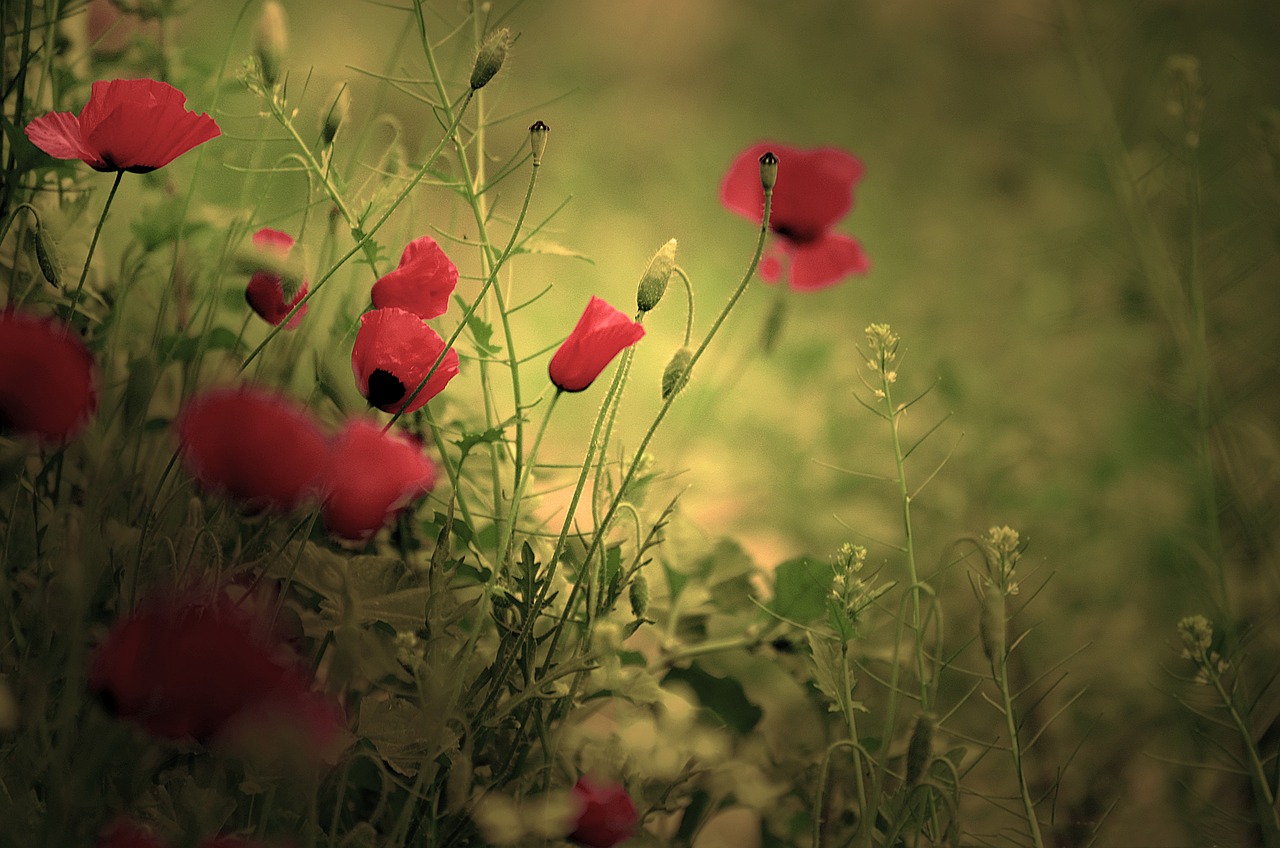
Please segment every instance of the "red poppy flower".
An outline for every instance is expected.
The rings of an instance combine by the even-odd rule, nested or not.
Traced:
[[[287,511],[318,490],[328,451],[326,437],[306,410],[282,395],[250,386],[210,390],[187,404],[174,422],[181,442],[180,450],[188,470],[203,486],[247,503],[250,507]]]
[[[32,121],[24,130],[31,142],[50,155],[62,159],[80,159],[97,171],[125,171],[144,173],[160,168],[196,146],[221,134],[217,123],[207,114],[197,114],[185,108],[186,97],[182,92],[166,83],[148,79],[93,82],[89,100],[77,116],[69,112],[51,113]]]
[[[329,530],[336,535],[353,540],[364,540],[375,533],[412,500],[428,493],[434,485],[436,474],[433,464],[422,452],[421,445],[409,437],[383,431],[377,423],[369,420],[356,420],[348,423],[334,440],[325,477],[325,495],[322,514]]]
[[[92,357],[81,341],[58,322],[10,310],[0,311],[0,431],[10,430],[34,436],[45,442],[63,442],[82,429],[96,409],[97,400]]]
[[[352,364],[359,391],[372,405],[386,412],[412,412],[421,408],[457,375],[459,368],[458,354],[450,348],[430,379],[406,408],[403,400],[414,391],[427,375],[445,348],[443,339],[414,313],[398,308],[390,307],[370,311],[361,316],[361,324],[353,347]]]
[[[150,829],[137,824],[122,816],[109,823],[100,833],[95,848],[165,848],[166,843],[153,833]]]
[[[594,848],[610,848],[626,840],[634,833],[638,820],[636,807],[621,783],[599,783],[587,776],[582,776],[571,790],[579,809],[574,824],[575,829],[566,837],[569,841]]]
[[[424,319],[438,317],[447,311],[449,297],[458,282],[458,269],[431,236],[424,236],[409,243],[404,249],[398,267],[378,280],[371,289],[372,304],[377,308],[395,307],[409,311]]]
[[[246,301],[257,314],[274,326],[278,326],[308,292],[307,282],[302,282],[292,300],[286,303],[281,277],[269,271],[259,270],[252,274],[245,293]],[[294,239],[286,233],[268,228],[262,228],[253,235],[253,244],[257,250],[273,252],[282,257],[288,255],[294,244]],[[309,309],[304,304],[289,321],[284,329],[294,329]]]
[[[338,708],[311,688],[311,676],[291,649],[272,631],[271,605],[254,605],[252,597],[234,599],[224,590],[209,596],[162,591],[147,597],[135,611],[115,625],[95,653],[89,670],[89,686],[113,713],[162,738],[208,742],[242,730],[247,723],[272,719],[272,728],[294,728],[317,747],[327,747],[337,733]],[[321,726],[312,719],[323,711],[330,723]]]
[[[552,382],[563,391],[578,392],[586,389],[618,353],[640,340],[644,335],[643,326],[593,295],[574,329],[553,356],[549,364],[549,372]]]
[[[772,249],[761,264],[761,277],[770,282],[778,280],[784,266],[789,266],[788,286],[796,290],[813,290],[828,287],[853,274],[866,274],[870,263],[858,243],[848,236],[831,230],[853,206],[853,189],[863,173],[862,161],[840,149],[828,147],[806,150],[773,143],[758,143],[736,157],[721,186],[721,201],[728,209],[758,223],[762,222],[764,196],[760,178],[759,157],[770,150],[779,158],[778,175],[772,198],[770,229],[779,237],[776,251]]]

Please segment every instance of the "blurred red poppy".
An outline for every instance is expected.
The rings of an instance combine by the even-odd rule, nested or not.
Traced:
[[[325,476],[325,492],[322,512],[327,528],[336,535],[351,540],[364,540],[373,535],[411,501],[428,493],[434,486],[436,470],[418,442],[410,437],[383,430],[375,421],[355,420],[348,423],[335,438]]]
[[[442,390],[459,371],[458,354],[450,348],[446,353],[443,339],[414,313],[398,308],[390,307],[370,311],[361,316],[361,324],[353,347],[352,364],[359,391],[371,405],[387,412],[412,412],[418,410]],[[443,351],[444,357],[424,387],[406,407],[405,400],[427,376]]]
[[[286,302],[282,280],[279,275],[267,270],[258,270],[252,274],[245,293],[246,301],[257,314],[272,325],[278,326],[295,306],[307,295],[308,284],[303,281],[292,299]],[[287,256],[294,244],[294,239],[286,233],[264,227],[255,233],[252,240],[256,250],[269,251],[281,257]],[[304,304],[286,325],[284,329],[294,329],[309,309]]]
[[[78,116],[69,112],[51,113],[31,121],[24,130],[31,142],[51,156],[62,159],[80,159],[97,171],[127,171],[141,174],[162,167],[196,146],[220,135],[220,129],[212,117],[186,110],[186,95],[169,84],[150,79],[118,80],[93,82],[90,97]]]
[[[299,658],[273,631],[270,605],[256,605],[251,597],[233,598],[226,589],[211,593],[160,591],[148,596],[130,615],[115,624],[95,653],[89,670],[89,685],[111,712],[161,738],[209,742],[243,731],[247,724],[270,721],[273,729],[287,728],[305,737],[302,741],[319,751],[330,747],[339,728],[340,710],[311,687],[311,676]]]
[[[578,392],[586,389],[618,353],[640,340],[644,335],[644,327],[594,295],[573,330],[553,356],[549,364],[549,372],[552,382],[563,391]]]
[[[166,844],[148,828],[138,824],[122,816],[112,821],[100,833],[94,848],[163,848]]]
[[[318,491],[328,451],[327,438],[305,409],[283,395],[251,386],[210,390],[188,402],[175,421],[183,461],[192,475],[204,486],[246,503],[250,507],[287,511]]]
[[[0,311],[0,432],[9,431],[34,436],[44,442],[59,443],[67,440],[85,426],[96,409],[97,399],[93,358],[81,341],[58,322],[11,310]]]
[[[574,824],[574,830],[566,837],[570,842],[594,848],[610,848],[628,839],[633,834],[638,823],[638,815],[635,805],[623,786],[619,783],[598,782],[587,776],[582,776],[571,790],[579,809]]]
[[[378,280],[371,289],[372,304],[377,308],[397,307],[413,313],[423,319],[438,317],[447,311],[449,295],[455,290],[458,279],[458,269],[431,236],[423,236],[409,243],[404,249],[398,267]]]
[[[764,195],[761,183],[759,157],[769,150],[779,159],[777,180],[773,192],[769,229],[778,236],[777,250],[771,250],[759,267],[764,280],[774,283],[787,268],[789,287],[796,290],[814,290],[834,285],[850,275],[867,273],[870,263],[859,244],[849,236],[831,231],[853,206],[853,190],[863,173],[862,161],[840,149],[828,147],[805,150],[764,141],[747,149],[734,160],[721,186],[721,201],[729,210],[758,223],[762,222]]]

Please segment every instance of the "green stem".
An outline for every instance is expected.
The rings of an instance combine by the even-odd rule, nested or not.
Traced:
[[[1255,744],[1253,733],[1236,707],[1234,701],[1223,685],[1216,666],[1206,658],[1202,665],[1230,716],[1235,727],[1241,738],[1249,764],[1249,774],[1259,801],[1259,806],[1265,805],[1270,820],[1257,822],[1264,834],[1268,848],[1275,848],[1280,845],[1280,810],[1277,810],[1275,797],[1267,777],[1260,754]]]
[[[1007,652],[994,667],[996,671],[995,680],[1001,692],[1003,707],[1010,744],[1012,761],[1019,788],[1024,814],[1035,848],[1044,848],[1044,843],[1028,785],[1025,777],[1022,759],[1023,755],[1007,677]]]
[[[506,530],[499,547],[501,555],[497,565],[503,567],[511,555],[511,547],[514,537],[514,532],[525,490],[536,466],[536,458],[554,409],[564,391],[557,389],[550,399],[547,409],[536,435],[521,477],[517,480],[505,526]]]
[[[100,235],[108,213],[125,171],[121,170],[115,172],[115,178],[94,231],[88,250],[83,268],[72,298],[71,306],[67,321],[69,326],[73,321],[83,288]]]
[[[686,318],[684,338],[684,345],[687,346],[691,343],[692,332],[694,317],[694,293],[692,283],[688,275],[682,268],[677,265],[674,269],[675,273],[682,279],[687,296],[688,306]]]
[[[918,576],[911,519],[911,497],[907,486],[905,470],[905,460],[900,438],[901,410],[894,409],[890,379],[886,370],[888,366],[880,368],[882,390],[890,428],[901,506],[901,511],[905,540],[905,551],[910,582],[909,590],[912,602],[912,625],[915,632],[915,659],[921,699],[921,710],[926,711],[930,710],[928,681],[925,674],[925,663]]]

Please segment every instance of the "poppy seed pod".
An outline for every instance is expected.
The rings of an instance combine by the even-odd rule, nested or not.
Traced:
[[[157,169],[202,143],[220,135],[220,128],[210,115],[191,112],[185,108],[186,97],[182,92],[166,83],[148,79],[93,82],[89,99],[78,116],[68,113],[50,113],[30,122],[24,130],[31,142],[48,154],[58,159],[80,159],[95,170],[143,173]]]
[[[659,303],[665,292],[674,269],[678,244],[675,239],[671,239],[655,253],[642,276],[637,292],[637,307],[642,312],[650,311]]]
[[[539,166],[546,149],[549,127],[543,121],[539,120],[534,123],[530,128],[530,141],[533,163],[534,166]]]
[[[593,295],[574,329],[553,356],[549,364],[549,374],[552,381],[561,391],[578,392],[587,389],[615,356],[644,336],[644,328],[604,301]]]
[[[759,157],[760,171],[760,177],[762,188],[765,192],[769,192],[774,188],[777,178],[779,161],[776,155],[770,151],[766,151]]]
[[[498,72],[505,62],[508,55],[512,39],[509,28],[504,27],[490,33],[481,44],[475,61],[470,79],[470,88],[474,91],[483,88]]]

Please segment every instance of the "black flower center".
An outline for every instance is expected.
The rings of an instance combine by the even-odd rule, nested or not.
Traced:
[[[802,245],[815,241],[823,235],[821,230],[813,230],[792,226],[785,223],[776,224],[770,223],[770,229],[778,235],[797,245]]]
[[[367,399],[370,405],[379,408],[384,408],[401,400],[406,394],[406,385],[389,372],[382,369],[376,369],[371,372],[368,381],[368,390]]]

